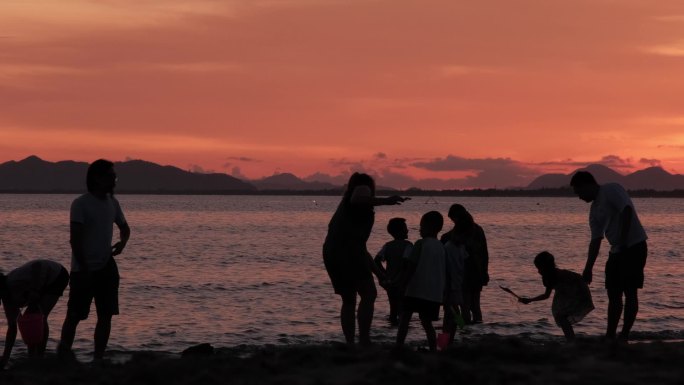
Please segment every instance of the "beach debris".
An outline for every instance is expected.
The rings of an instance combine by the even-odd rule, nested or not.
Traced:
[[[519,296],[510,289],[507,287],[506,287],[499,285],[500,288],[504,291],[510,294],[516,298],[519,299],[522,298]]]
[[[209,356],[214,354],[215,350],[211,344],[207,343],[201,343],[203,344],[196,345],[188,348],[184,350],[181,354],[182,357],[199,356]]]

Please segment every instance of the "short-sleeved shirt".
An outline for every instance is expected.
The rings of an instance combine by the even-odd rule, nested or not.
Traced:
[[[391,281],[397,279],[401,273],[404,263],[409,257],[413,246],[411,242],[407,240],[399,240],[401,239],[388,242],[383,245],[382,249],[378,252],[377,257],[381,261],[386,261],[386,273],[387,279]]]
[[[99,270],[105,267],[111,256],[112,250],[113,226],[114,222],[119,226],[125,225],[126,221],[118,200],[109,194],[103,200],[90,193],[86,193],[75,199],[71,206],[70,221],[82,224],[84,232],[84,257],[88,269],[92,271]],[[84,269],[72,255],[71,272],[79,271]]]
[[[62,265],[56,262],[48,260],[33,260],[11,271],[7,275],[6,280],[7,286],[11,295],[11,299],[14,304],[21,307],[26,305],[28,301],[28,294],[31,292],[39,292],[58,278],[62,270]],[[34,268],[38,268],[38,277],[33,278]]]
[[[605,237],[612,246],[611,251],[616,253],[619,246],[621,226],[620,219],[620,213],[628,206],[632,208],[632,215],[631,222],[627,239],[627,248],[646,240],[647,236],[644,229],[641,224],[633,204],[629,196],[622,186],[616,183],[608,183],[600,186],[598,194],[591,205],[589,219],[592,239],[602,238]]]
[[[441,303],[443,300],[446,276],[446,254],[444,246],[437,238],[424,238],[417,241],[414,246],[409,258],[416,265],[416,269],[407,286],[405,296],[422,299],[429,301]]]

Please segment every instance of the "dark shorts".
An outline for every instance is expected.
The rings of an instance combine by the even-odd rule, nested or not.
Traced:
[[[639,288],[643,288],[644,278],[644,269],[647,257],[647,245],[645,241],[630,247],[623,252],[615,253],[610,253],[605,268],[605,285],[606,289],[615,289],[619,290]]]
[[[370,290],[376,290],[374,280],[370,268],[359,262],[361,257],[355,257],[352,255],[342,255],[336,252],[331,252],[324,249],[324,264],[336,294],[343,295],[351,293],[358,293]]]
[[[404,299],[403,306],[405,312],[412,313],[418,313],[421,320],[437,321],[439,319],[439,315],[440,309],[442,305],[441,303],[413,297],[406,296]]]
[[[67,270],[63,266],[57,278],[52,282],[44,287],[42,293],[44,295],[51,295],[55,296],[60,297],[62,296],[65,289],[68,285],[69,281],[69,274]]]
[[[118,296],[119,280],[120,279],[117,265],[113,257],[103,269],[88,273],[78,272],[72,272],[70,283],[70,291],[68,305],[68,313],[76,317],[81,320],[87,319],[89,314],[92,301],[95,300],[96,309],[98,317],[115,315],[119,314]]]

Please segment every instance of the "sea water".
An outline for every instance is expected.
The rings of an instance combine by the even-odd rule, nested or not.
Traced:
[[[123,351],[150,350],[176,352],[205,341],[217,346],[318,343],[343,340],[339,320],[340,299],[333,292],[322,262],[321,250],[328,223],[341,198],[328,196],[190,196],[118,195],[133,234],[123,254],[116,257],[121,275],[120,314],[114,318],[109,349]],[[483,324],[465,327],[461,335],[476,338],[479,334],[518,335],[522,338],[563,338],[550,313],[551,299],[523,306],[498,287],[503,284],[521,295],[532,296],[545,292],[532,260],[537,253],[546,249],[555,255],[558,267],[581,272],[584,266],[589,238],[588,217],[589,205],[576,198],[435,198],[415,197],[401,205],[376,207],[376,222],[367,248],[374,255],[389,238],[385,228],[390,217],[406,217],[411,241],[417,240],[420,215],[434,209],[446,215],[451,203],[463,203],[486,232],[490,255],[490,284],[482,291]],[[681,253],[684,248],[684,199],[634,199],[637,212],[650,238],[645,287],[640,293],[640,310],[633,332],[634,339],[682,339],[684,326],[684,264]],[[0,267],[6,272],[36,257],[51,259],[70,267],[69,206],[76,195],[0,195]],[[603,273],[608,247],[605,241],[594,270],[592,288],[596,309],[574,328],[579,335],[598,336],[605,332],[606,306]],[[379,286],[372,332],[373,340],[390,343],[397,332],[387,324],[388,306],[386,293]],[[80,356],[91,352],[95,318],[93,306],[91,317],[79,325],[74,348]],[[64,317],[69,289],[50,315],[51,334],[48,349],[54,349]],[[416,321],[408,341],[422,341],[425,336]],[[0,340],[4,341],[5,322],[0,322]],[[21,351],[24,345],[18,341],[16,349]],[[446,217],[445,232],[451,223]]]

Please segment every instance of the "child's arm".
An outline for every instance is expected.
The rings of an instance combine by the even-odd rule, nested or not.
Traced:
[[[373,258],[370,253],[367,251],[365,252],[366,256],[365,258],[364,256],[364,260],[372,272],[378,279],[381,282],[385,280],[385,273],[386,272],[382,271],[381,266],[378,266],[373,259]]]
[[[553,289],[547,287],[545,293],[535,297],[531,298],[523,297],[519,298],[519,302],[523,303],[524,304],[529,304],[529,303],[548,299]]]
[[[386,273],[386,269],[384,268],[382,264],[386,259],[385,252],[386,254],[386,249],[387,245],[384,245],[380,251],[378,253],[374,259],[374,261],[377,267],[384,273]]]

